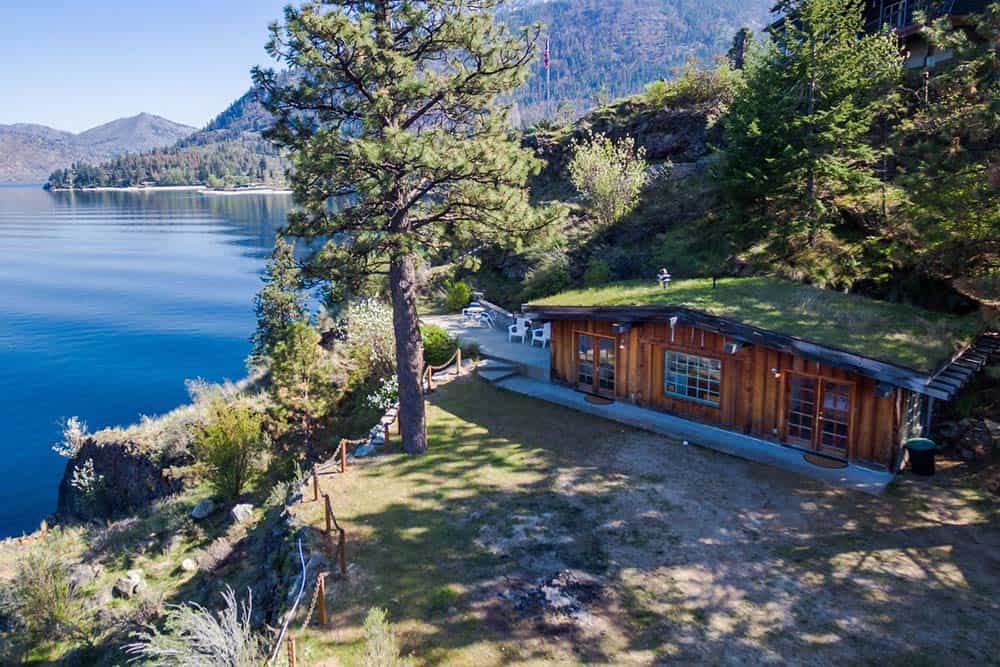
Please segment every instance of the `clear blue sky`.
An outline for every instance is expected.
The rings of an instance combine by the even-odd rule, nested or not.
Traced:
[[[25,0],[0,0],[0,124],[29,122],[77,132],[120,117],[148,112],[199,128],[250,87],[250,66],[269,63],[264,48],[269,23],[280,18],[287,0]]]

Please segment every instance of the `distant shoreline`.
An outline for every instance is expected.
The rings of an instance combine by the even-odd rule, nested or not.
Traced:
[[[217,189],[202,185],[181,185],[179,186],[139,186],[117,187],[108,186],[75,188],[52,187],[46,189],[51,192],[135,192],[139,193],[146,192],[169,191],[197,191],[206,194],[220,195],[275,194],[292,194],[293,190],[266,187],[254,188],[235,188],[227,189],[221,188]]]

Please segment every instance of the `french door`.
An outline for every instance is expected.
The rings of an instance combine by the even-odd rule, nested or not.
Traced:
[[[786,427],[786,440],[791,444],[802,446],[846,459],[849,439],[852,390],[852,384],[828,379],[790,373],[788,384],[788,409]]]
[[[614,397],[616,375],[615,360],[616,344],[613,338],[577,333],[577,385],[580,390],[591,393]]]

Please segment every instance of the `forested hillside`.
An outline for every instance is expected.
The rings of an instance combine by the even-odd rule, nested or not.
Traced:
[[[194,132],[193,128],[153,115],[144,113],[132,117],[119,119],[77,134],[62,131],[39,125],[28,124],[0,125],[0,182],[42,182],[53,169],[77,161],[101,161],[126,152],[138,152],[171,145]]]
[[[546,79],[542,57],[535,63],[533,77],[516,95],[521,124],[529,125],[558,111],[563,119],[574,118],[604,101],[641,91],[647,82],[673,77],[673,70],[692,57],[706,63],[728,49],[736,32],[742,27],[761,28],[768,20],[773,0],[719,0],[711,2],[700,0],[556,0],[549,2],[524,3],[514,8],[507,20],[515,26],[544,22],[551,46],[551,103],[547,112],[545,103]]]
[[[78,162],[52,173],[47,184],[51,188],[126,187],[142,184],[171,185],[203,184],[221,186],[261,183],[278,186],[283,185],[286,165],[277,150],[259,134],[270,122],[270,117],[257,100],[258,92],[253,88],[214,119],[205,128],[183,139],[172,146],[143,153],[127,154],[100,164]]]
[[[545,76],[543,58],[538,57],[531,80],[516,94],[515,122],[525,127],[550,116],[572,121],[603,101],[641,91],[646,83],[675,76],[675,70],[692,57],[706,63],[727,49],[741,26],[760,27],[767,21],[771,0],[720,0],[708,3],[691,0],[559,0],[551,2],[513,2],[502,18],[515,27],[543,22],[551,44],[551,104],[545,105]],[[140,155],[130,155],[98,165],[87,159],[52,174],[50,187],[130,186],[147,181],[163,185],[206,183],[219,185],[258,182],[284,185],[284,164],[275,150],[259,138],[272,119],[258,100],[258,91],[250,90],[203,129],[171,148]]]
[[[574,211],[564,226],[520,253],[484,248],[478,261],[457,272],[513,309],[532,298],[570,288],[621,279],[651,279],[664,265],[677,277],[767,273],[828,287],[916,303],[929,308],[962,312],[1000,302],[1000,137],[996,130],[996,100],[1000,99],[997,53],[990,45],[1000,31],[999,4],[975,24],[954,30],[945,19],[925,28],[926,39],[955,55],[924,79],[920,70],[904,70],[892,35],[860,35],[860,16],[833,14],[813,18],[812,30],[821,37],[815,55],[804,36],[785,45],[759,45],[751,49],[745,69],[688,67],[675,82],[651,85],[644,94],[603,106],[577,122],[554,129],[537,129],[525,137],[549,162],[534,184],[535,196],[564,200]],[[602,224],[571,181],[569,165],[593,132],[604,134],[620,145],[631,137],[648,163],[648,178],[634,208],[612,224]],[[810,102],[806,83],[812,79],[825,95]]]

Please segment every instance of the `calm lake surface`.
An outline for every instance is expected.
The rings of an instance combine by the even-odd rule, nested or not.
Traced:
[[[282,225],[292,199],[282,195],[207,195],[192,191],[148,192],[47,193],[36,187],[0,187],[0,473],[0,538],[34,530],[54,508],[65,461],[51,451],[63,417],[78,416],[93,430],[136,422],[141,415],[165,413],[186,400],[185,379],[199,377],[212,381],[243,378],[254,320],[252,302],[277,227]]]

